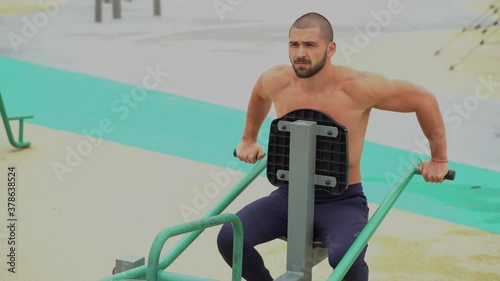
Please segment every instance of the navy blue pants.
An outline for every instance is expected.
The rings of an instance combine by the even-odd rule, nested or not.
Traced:
[[[369,210],[362,186],[359,182],[350,186],[340,195],[333,195],[325,191],[316,191],[315,196],[314,219],[314,234],[315,240],[321,240],[328,248],[328,260],[330,265],[335,268],[368,221]],[[242,277],[248,281],[270,281],[274,280],[265,266],[261,256],[254,247],[258,245],[287,235],[288,187],[280,187],[267,196],[259,199],[246,206],[236,214],[241,219],[244,231],[243,261]],[[224,224],[221,229],[217,238],[218,249],[225,261],[232,266],[233,233],[231,224]],[[367,281],[369,269],[364,259],[367,247],[365,247],[344,278],[347,281]]]

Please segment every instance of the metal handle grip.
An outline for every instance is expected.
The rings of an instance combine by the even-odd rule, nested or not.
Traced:
[[[449,170],[447,174],[445,175],[444,179],[447,180],[454,180],[455,178],[455,174],[457,173],[453,170]],[[417,170],[416,174],[420,175],[422,174],[418,171]]]

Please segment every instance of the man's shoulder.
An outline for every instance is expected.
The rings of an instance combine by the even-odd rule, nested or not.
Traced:
[[[262,77],[262,82],[264,86],[270,90],[278,90],[285,87],[289,84],[291,80],[290,78],[293,70],[291,66],[287,65],[276,65],[269,68],[263,72]]]
[[[346,66],[335,66],[335,73],[337,77],[345,83],[356,83],[360,82],[364,79],[365,79],[369,76],[369,72],[364,71],[356,69],[352,67]]]
[[[349,96],[352,100],[357,102],[361,106],[365,108],[373,107],[387,92],[391,92],[393,87],[392,80],[387,78],[382,74],[370,71],[357,70],[350,68],[346,72],[342,85],[342,89],[345,94]]]
[[[262,76],[268,78],[273,78],[286,77],[288,73],[291,69],[291,66],[283,64],[279,64],[281,65],[276,65],[272,66],[263,72]]]
[[[384,76],[378,73],[370,71],[360,70],[355,69],[350,67],[342,66],[342,69],[340,70],[342,77],[344,90],[349,91],[354,91],[356,92],[379,86],[382,82],[386,80]]]

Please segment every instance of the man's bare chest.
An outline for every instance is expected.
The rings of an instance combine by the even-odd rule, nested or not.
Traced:
[[[272,96],[272,101],[278,117],[280,117],[292,111],[300,109],[313,109],[322,112],[349,129],[351,127],[360,120],[362,113],[361,111],[355,109],[350,99],[341,91],[329,92],[312,94],[305,94],[298,91],[285,91],[287,92],[278,93]]]

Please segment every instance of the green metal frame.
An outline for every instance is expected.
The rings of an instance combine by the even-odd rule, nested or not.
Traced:
[[[204,229],[213,223],[213,219],[219,215],[238,196],[248,187],[250,183],[264,171],[267,165],[267,155],[263,159],[256,163],[249,173],[236,184],[201,220],[191,222],[163,230],[157,237],[151,249],[147,266],[138,267],[100,280],[105,281],[133,279],[141,279],[145,278],[147,273],[147,280],[157,280],[168,281],[172,280],[181,281],[205,281],[211,279],[206,279],[161,271],[166,268],[202,233]],[[340,281],[345,275],[369,240],[411,180],[415,174],[419,174],[417,168],[421,163],[421,159],[414,159],[403,173],[378,208],[356,240],[351,246],[331,275],[329,276],[328,281]],[[187,231],[191,231],[173,246],[171,251],[162,258],[159,258],[161,247],[166,239],[171,236],[180,234]],[[241,280],[241,274],[235,277],[235,271],[233,271],[233,280]],[[233,258],[239,258],[242,256],[236,253]],[[240,268],[236,268],[237,271],[241,270],[240,265],[236,264]],[[230,214],[224,214],[221,216],[232,215]]]
[[[232,224],[234,233],[233,246],[232,281],[241,281],[242,265],[243,237],[243,227],[239,218],[233,214],[223,214],[166,228],[159,233],[155,239],[151,247],[148,259],[147,270],[147,281],[179,281],[183,275],[167,273],[163,273],[163,269],[159,271],[160,260],[160,256],[162,249],[168,238],[192,231],[204,229],[229,222]],[[190,276],[184,275],[184,280],[211,280]]]
[[[30,146],[31,144],[30,142],[26,142],[23,140],[24,134],[24,119],[29,119],[35,116],[31,115],[12,117],[8,117],[4,102],[0,92],[0,111],[4,125],[9,141],[11,145],[17,148],[25,148]],[[12,131],[10,124],[12,120],[19,120],[19,136],[18,141],[15,140]]]

